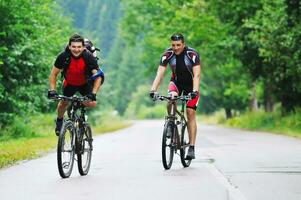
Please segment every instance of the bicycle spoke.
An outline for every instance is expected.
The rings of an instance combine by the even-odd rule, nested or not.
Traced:
[[[170,169],[171,166],[173,161],[174,150],[175,148],[173,143],[172,142],[172,135],[173,135],[172,131],[174,131],[174,124],[171,122],[167,122],[165,125],[163,133],[162,142],[162,162],[165,169]]]
[[[83,175],[87,175],[88,172],[90,167],[92,151],[92,141],[93,141],[92,137],[92,133],[91,129],[89,125],[85,124],[85,128],[82,129],[83,132],[80,134],[84,134],[82,136],[81,145],[81,149],[79,153],[77,154],[78,162],[78,169],[80,174]]]
[[[191,162],[191,160],[185,160],[186,156],[188,152],[189,145],[188,141],[189,141],[187,128],[185,123],[182,127],[181,132],[181,147],[180,152],[181,162],[184,167],[189,167],[189,166]]]
[[[82,97],[74,96],[70,97],[59,95],[55,100],[61,100],[70,102],[68,109],[67,108],[68,119],[63,121],[62,128],[59,137],[57,149],[57,161],[59,172],[62,178],[68,178],[72,172],[74,160],[78,162],[79,171],[81,175],[86,175],[88,172],[90,166],[92,146],[92,134],[91,129],[85,119],[85,114],[86,110],[83,104],[85,102],[90,102],[91,100],[86,97]],[[78,154],[77,159],[74,156],[75,152]],[[81,128],[80,132],[76,131]]]
[[[73,162],[74,154],[72,142],[72,129],[70,125],[71,122],[69,121],[65,122],[64,122],[61,133],[59,137],[57,152],[57,156],[58,166],[59,172],[62,178],[66,178],[69,177],[72,171],[73,166]]]
[[[65,168],[69,168],[70,164],[70,162],[65,162],[62,164],[63,168],[67,169]]]

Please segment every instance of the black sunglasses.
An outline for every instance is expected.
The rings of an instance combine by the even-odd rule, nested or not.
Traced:
[[[74,38],[69,41],[71,42],[81,42],[85,41],[81,38]]]
[[[180,40],[184,40],[184,39],[183,35],[179,34],[176,34],[171,36],[171,40],[176,41]]]

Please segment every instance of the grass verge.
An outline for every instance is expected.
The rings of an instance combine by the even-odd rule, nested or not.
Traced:
[[[14,164],[22,160],[26,160],[36,158],[52,150],[56,147],[57,143],[57,138],[54,133],[54,120],[55,116],[48,114],[38,114],[33,117],[25,119],[27,120],[18,119],[9,127],[2,131],[0,139],[0,168],[6,167]],[[130,126],[131,124],[117,116],[107,115],[102,115],[102,122],[96,121],[92,123],[92,127],[93,135],[96,135],[117,130]]]
[[[301,138],[301,114],[300,110],[295,113],[291,113],[284,116],[281,115],[280,111],[276,111],[271,113],[267,113],[263,111],[253,112],[247,112],[238,116],[226,120],[223,111],[216,112],[213,116],[201,116],[201,121],[207,124],[216,124],[225,125],[229,127],[241,128],[242,129],[257,131],[263,131],[278,134]]]

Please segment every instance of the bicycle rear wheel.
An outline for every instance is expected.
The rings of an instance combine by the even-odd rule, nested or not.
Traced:
[[[92,151],[93,150],[92,143],[92,131],[90,126],[88,125],[86,125],[84,129],[83,137],[81,143],[81,149],[79,153],[77,154],[78,162],[78,169],[80,174],[83,175],[87,175],[89,171],[91,163]]]
[[[181,162],[184,167],[189,167],[190,163],[191,165],[191,160],[185,160],[186,156],[188,152],[189,144],[189,138],[187,129],[187,125],[186,123],[182,126],[181,131],[181,145],[180,154]]]
[[[57,162],[59,173],[62,178],[68,178],[71,174],[73,168],[74,158],[74,142],[73,125],[71,121],[65,121],[62,126],[62,128],[59,136],[57,150]]]
[[[162,142],[162,162],[165,169],[170,169],[170,168],[172,165],[174,154],[174,149],[175,147],[173,146],[172,139],[174,136],[174,132],[175,126],[173,122],[170,121],[165,124],[163,133]]]

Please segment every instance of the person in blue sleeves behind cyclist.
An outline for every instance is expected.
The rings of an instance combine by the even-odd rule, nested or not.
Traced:
[[[48,92],[48,98],[51,99],[57,98],[58,94],[56,91],[56,81],[58,74],[62,71],[63,76],[64,78],[62,88],[62,92],[64,96],[72,97],[78,91],[82,96],[87,96],[92,102],[85,102],[84,105],[88,107],[96,107],[96,95],[102,84],[104,80],[104,74],[98,66],[97,59],[91,50],[95,50],[92,43],[88,40],[77,34],[73,34],[69,39],[69,42],[67,46],[64,51],[59,54],[56,59],[52,68],[49,78],[49,82],[50,88]],[[58,136],[63,123],[63,117],[68,105],[68,101],[59,101],[57,108],[57,115],[55,132]],[[92,83],[88,80],[93,75],[97,77]]]
[[[157,74],[154,80],[149,94],[152,99],[156,98],[156,92],[164,75],[166,68],[167,64],[171,66],[172,73],[170,81],[168,88],[168,93],[173,96],[177,96],[183,93],[184,95],[191,94],[192,99],[188,101],[186,107],[188,128],[189,140],[189,147],[187,155],[185,159],[192,160],[190,159],[195,159],[195,153],[194,149],[196,137],[197,128],[196,119],[196,110],[199,98],[199,87],[200,81],[201,65],[199,55],[195,50],[185,45],[184,36],[180,33],[176,33],[171,36],[171,48],[166,49],[161,57],[160,64],[157,70]]]

